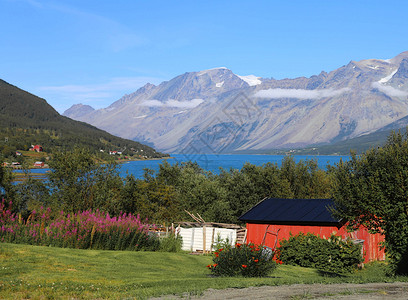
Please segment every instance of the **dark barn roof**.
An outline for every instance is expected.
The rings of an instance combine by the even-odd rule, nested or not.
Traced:
[[[334,218],[328,208],[334,206],[334,203],[332,199],[285,199],[269,198],[263,200],[253,207],[239,218],[242,221],[249,223],[276,224],[310,225],[329,225],[340,226],[340,220]]]

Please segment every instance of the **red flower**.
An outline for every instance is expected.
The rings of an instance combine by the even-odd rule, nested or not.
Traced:
[[[255,260],[254,261],[254,262],[258,262],[260,260],[257,259]]]
[[[215,267],[219,264],[214,263],[216,264],[213,264],[214,268]]]
[[[219,253],[218,252],[214,252],[215,256],[218,257],[219,255]]]
[[[223,248],[221,248],[218,250],[219,252],[223,251]]]
[[[242,267],[244,268],[248,268],[246,267],[248,266],[243,264]]]
[[[236,243],[236,247],[238,248],[242,245],[240,243]]]

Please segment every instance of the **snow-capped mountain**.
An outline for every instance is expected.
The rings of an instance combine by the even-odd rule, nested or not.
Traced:
[[[261,150],[304,146],[329,143],[359,136],[376,131],[408,115],[408,52],[404,52],[394,58],[386,60],[376,59],[353,61],[329,73],[323,72],[314,76],[279,80],[237,75],[227,68],[220,68],[186,73],[156,86],[149,83],[132,94],[123,97],[105,109],[83,111],[77,107],[68,110],[63,114],[74,119],[90,123],[113,134],[150,144],[162,151],[171,152],[189,152],[209,153],[230,152],[238,150]]]

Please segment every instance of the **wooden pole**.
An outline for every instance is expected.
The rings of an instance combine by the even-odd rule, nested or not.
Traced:
[[[204,224],[203,229],[203,254],[207,253],[206,252],[206,227]]]
[[[215,229],[213,226],[212,235],[211,241],[210,252],[212,253],[213,246],[214,242]]]
[[[202,223],[205,223],[204,219],[203,219],[199,213],[197,213],[197,215]]]

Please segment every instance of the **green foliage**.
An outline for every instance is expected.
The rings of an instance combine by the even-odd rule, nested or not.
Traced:
[[[329,196],[331,192],[331,176],[322,170],[318,169],[317,164],[314,160],[296,163],[292,157],[285,157],[281,168],[276,164],[268,163],[261,166],[257,166],[247,163],[239,170],[234,169],[226,170],[222,169],[219,176],[201,169],[196,163],[190,162],[172,165],[166,162],[161,165],[156,177],[160,183],[174,187],[181,204],[181,211],[185,209],[194,213],[199,213],[206,221],[227,222],[237,223],[241,215],[265,197],[300,198],[324,198]],[[151,172],[148,178],[154,178]]]
[[[335,188],[334,199],[336,203],[335,215],[349,221],[352,228],[358,228],[361,224],[373,232],[381,232],[385,238],[385,249],[391,260],[391,273],[408,274],[408,151],[407,133],[398,132],[390,135],[386,144],[381,148],[372,149],[360,156],[352,155],[352,159],[346,163],[340,162],[333,171],[335,182]]]
[[[222,239],[219,233],[218,233],[213,245],[213,248],[218,250],[219,249],[230,249],[232,246],[230,241],[228,237],[227,237],[224,239]]]
[[[195,163],[190,162],[172,165],[164,161],[160,166],[159,171],[156,176],[156,181],[160,184],[173,187],[180,204],[179,206],[180,214],[185,209],[193,213],[199,213],[207,221],[229,222],[233,219],[231,215],[231,210],[229,205],[230,201],[227,196],[227,192],[218,180],[218,176],[204,170]]]
[[[19,184],[15,185],[15,193],[13,198],[13,212],[22,214],[26,218],[30,214],[32,210],[37,209],[42,206],[45,207],[59,207],[53,203],[51,198],[50,191],[44,180],[39,180],[34,178],[27,172],[25,181]]]
[[[48,175],[50,189],[55,203],[58,203],[64,211],[75,212],[82,210],[98,208],[111,213],[120,213],[116,209],[116,203],[118,200],[122,186],[122,180],[117,170],[117,167],[114,162],[103,164],[96,163],[91,152],[84,149],[76,148],[71,152],[58,152],[54,154],[54,158],[50,163],[50,167],[51,171]]]
[[[12,183],[13,177],[11,172],[10,169],[9,169],[5,167],[1,164],[2,160],[2,156],[0,154],[0,200],[7,195],[9,198],[13,198],[14,193],[14,189]]]
[[[180,200],[173,186],[164,185],[153,177],[148,180],[135,179],[134,175],[128,175],[124,180],[124,185],[121,192],[122,199],[118,205],[122,211],[133,211],[139,213],[143,218],[147,218],[151,221],[160,223],[164,222],[168,223],[178,221],[180,217]]]
[[[242,244],[236,243],[235,247],[219,248],[214,252],[213,263],[207,266],[215,276],[236,276],[240,275],[246,277],[263,277],[271,273],[277,266],[276,262],[272,260],[274,253],[267,248],[258,245],[250,244]]]
[[[162,238],[160,238],[160,246],[159,251],[166,252],[180,252],[182,247],[182,239],[181,235],[177,235],[171,234],[170,235]]]
[[[321,238],[318,236],[310,233],[306,234],[300,233],[298,235],[292,236],[287,240],[285,239],[280,240],[280,246],[277,250],[279,260],[286,264],[292,265],[296,265],[304,267],[312,267],[327,272],[331,272],[339,274],[356,270],[358,266],[363,260],[361,250],[361,246],[350,241],[352,240],[342,241],[340,237],[333,235],[328,239]]]

